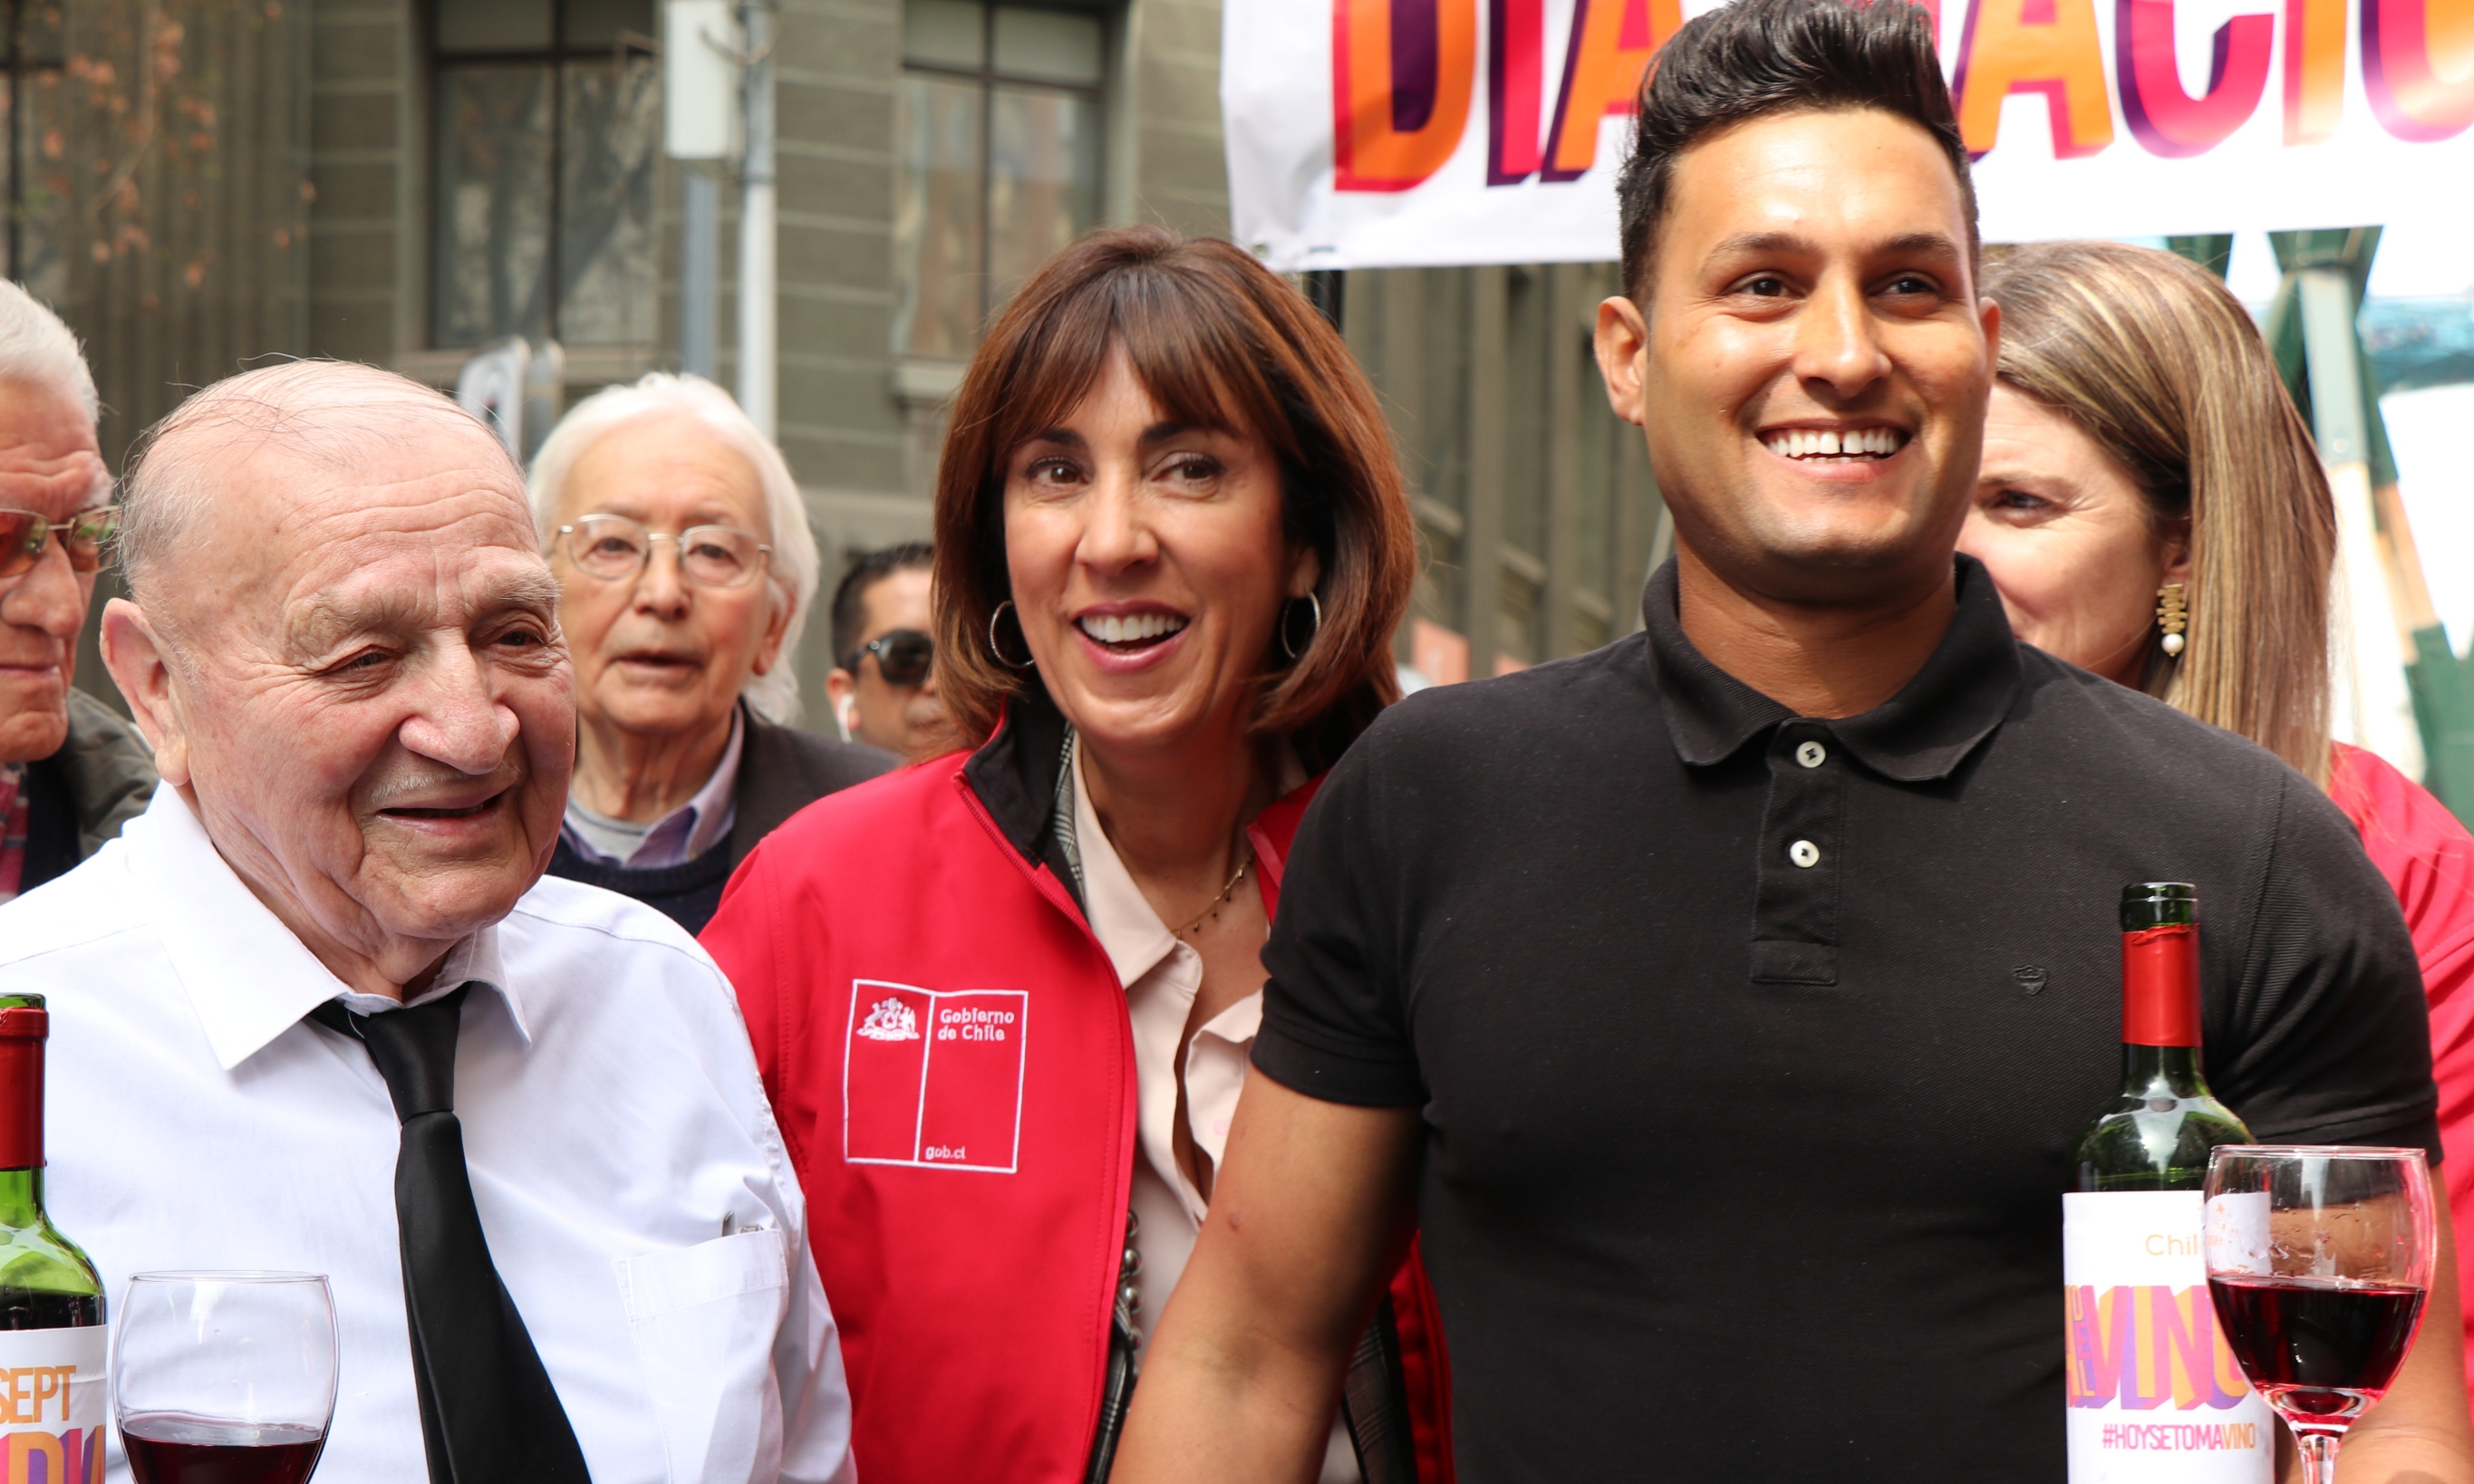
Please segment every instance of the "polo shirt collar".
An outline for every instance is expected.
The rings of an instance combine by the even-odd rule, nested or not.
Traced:
[[[271,1042],[321,1004],[351,992],[243,882],[220,854],[195,814],[171,785],[159,783],[148,809],[122,829],[132,867],[158,935],[220,1065],[229,1072]],[[530,1041],[522,1000],[505,979],[496,925],[483,927],[450,950],[438,978],[487,984],[499,993],[520,1039]]]
[[[1945,778],[2008,715],[2023,680],[2016,641],[1990,576],[1975,558],[1956,555],[1956,610],[1950,627],[1925,664],[1892,699],[1859,716],[1818,722],[1871,769],[1899,781],[1921,782]],[[1740,682],[1706,658],[1683,633],[1678,616],[1676,564],[1671,559],[1653,575],[1643,594],[1643,614],[1653,672],[1677,754],[1687,764],[1710,766],[1732,756],[1750,739],[1797,715],[1784,706]]]

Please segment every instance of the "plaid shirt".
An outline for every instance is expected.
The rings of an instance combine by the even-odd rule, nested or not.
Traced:
[[[30,816],[30,800],[25,785],[27,767],[22,763],[0,764],[0,903],[12,900],[19,894],[23,877]]]

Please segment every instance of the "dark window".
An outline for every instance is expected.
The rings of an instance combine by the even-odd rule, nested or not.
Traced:
[[[1020,282],[1099,219],[1105,24],[1088,12],[985,4],[981,0],[907,0],[904,10],[905,55],[894,242],[900,292],[893,347],[900,355],[957,360],[970,356],[989,317]]]
[[[5,237],[0,239],[0,272],[48,301],[60,302],[65,292],[65,264],[61,251],[70,183],[62,116],[63,0],[0,0],[0,144],[6,189]]]
[[[434,13],[435,123],[432,337],[440,347],[479,345],[512,335],[579,344],[650,344],[656,337],[654,174],[659,145],[660,105],[653,0],[439,0]]]

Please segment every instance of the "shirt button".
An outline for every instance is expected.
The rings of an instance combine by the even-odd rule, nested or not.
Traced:
[[[1791,844],[1787,852],[1791,863],[1800,868],[1811,868],[1820,861],[1820,852],[1817,847],[1809,840],[1798,840]]]
[[[1817,768],[1827,759],[1827,750],[1817,741],[1807,740],[1797,747],[1794,755],[1799,764],[1807,769]]]

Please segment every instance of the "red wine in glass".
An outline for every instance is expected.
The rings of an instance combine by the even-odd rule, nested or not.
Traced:
[[[2435,1264],[2438,1232],[2425,1152],[2412,1147],[2222,1145],[2211,1150],[2202,1237],[2212,1303],[2220,1332],[2251,1385],[2289,1426],[2300,1460],[2300,1484],[2334,1484],[2340,1445],[2351,1426],[2388,1392],[2413,1344]]]
[[[111,1361],[111,1407],[136,1484],[305,1484],[318,1465],[335,1403],[337,1344],[331,1294],[322,1275],[279,1272],[196,1271],[133,1274],[121,1304]]]
[[[2277,1278],[2226,1274],[2210,1278],[2212,1299],[2226,1339],[2256,1388],[2275,1408],[2300,1418],[2346,1418],[2358,1415],[2386,1394],[2411,1345],[2427,1293],[2417,1286],[2294,1276]]]
[[[301,1425],[246,1424],[165,1412],[128,1416],[121,1424],[122,1443],[137,1484],[305,1484],[315,1468],[324,1445],[324,1432]]]

